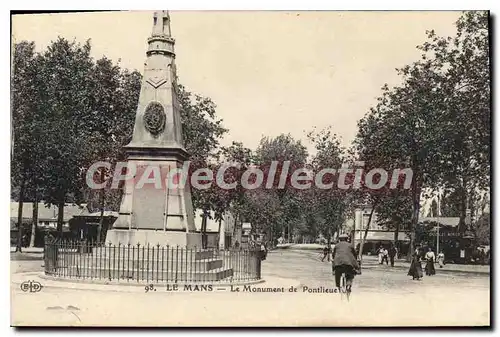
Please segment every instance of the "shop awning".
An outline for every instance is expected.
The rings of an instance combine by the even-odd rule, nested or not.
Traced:
[[[366,239],[366,241],[393,241],[394,239],[394,232],[392,231],[368,231]],[[399,232],[398,235],[398,241],[409,241],[409,239],[406,233],[407,232]],[[364,231],[357,231],[356,230],[354,239],[357,240],[361,240],[364,236]]]

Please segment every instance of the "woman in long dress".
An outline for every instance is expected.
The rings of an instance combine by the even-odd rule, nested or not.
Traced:
[[[381,264],[383,263],[384,250],[383,246],[379,246],[381,247],[379,248],[377,254],[378,252],[378,263]]]
[[[428,251],[425,256],[426,262],[427,260],[425,269],[426,271],[426,275],[429,276],[435,275],[435,266],[434,268],[435,255],[431,248],[429,246]]]
[[[420,253],[418,248],[417,248],[414,253],[412,257],[412,260],[408,274],[408,276],[412,276],[413,281],[414,279],[419,280],[423,277],[423,273],[420,260]]]
[[[444,264],[444,261],[445,257],[443,252],[442,251],[438,254],[437,259],[439,266],[439,268],[443,268]]]

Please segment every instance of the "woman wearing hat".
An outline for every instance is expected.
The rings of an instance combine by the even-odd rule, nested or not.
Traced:
[[[417,247],[412,257],[412,261],[407,275],[412,277],[413,280],[420,280],[423,276],[423,274],[421,264],[420,253],[420,249]]]

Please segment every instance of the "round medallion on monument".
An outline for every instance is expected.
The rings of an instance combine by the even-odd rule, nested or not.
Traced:
[[[151,134],[156,135],[160,134],[165,128],[166,116],[164,109],[161,103],[155,102],[151,102],[147,107],[145,113],[143,117],[145,127]]]

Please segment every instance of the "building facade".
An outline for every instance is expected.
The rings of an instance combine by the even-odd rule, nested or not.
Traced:
[[[38,220],[36,225],[35,246],[43,246],[43,232],[54,232],[57,230],[58,208],[56,205],[47,206],[44,202],[38,202]],[[22,215],[23,233],[26,238],[22,241],[24,245],[29,244],[29,238],[31,234],[33,226],[33,203],[24,201],[22,211]],[[66,204],[63,212],[63,233],[71,234],[70,233],[69,221],[76,215],[88,213],[86,206],[86,204],[79,205],[70,204]],[[15,244],[17,239],[18,231],[18,217],[19,203],[15,201],[11,201],[10,208],[10,222],[11,226],[10,230],[11,234],[11,244]]]
[[[370,224],[366,237],[366,238],[363,248],[363,254],[374,254],[381,245],[388,245],[395,241],[395,231],[386,229],[388,227],[380,223],[376,212],[373,212],[372,218],[370,223],[370,214],[372,209],[370,206],[363,205],[356,208],[354,212],[354,221],[353,241],[356,248],[359,249],[360,244],[363,239],[369,222]],[[399,245],[402,249],[404,245],[409,243],[409,237],[407,231],[399,231],[397,239]]]

